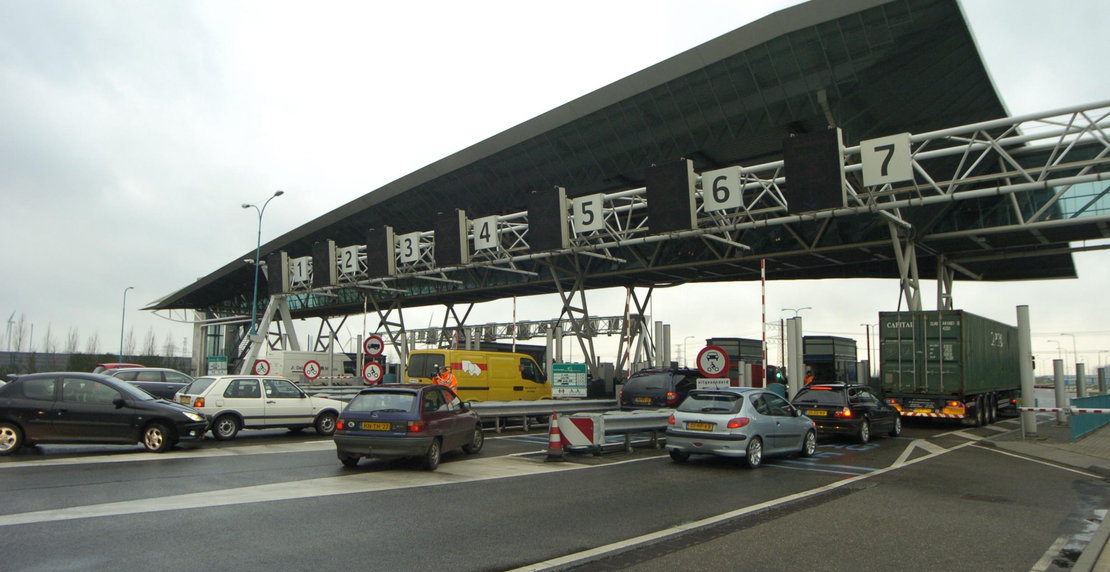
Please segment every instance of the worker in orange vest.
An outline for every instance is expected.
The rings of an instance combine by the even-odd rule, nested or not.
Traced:
[[[454,392],[457,394],[458,386],[457,378],[453,374],[449,365],[445,365],[441,371],[438,365],[435,367],[436,373],[432,379],[433,382],[450,388]]]

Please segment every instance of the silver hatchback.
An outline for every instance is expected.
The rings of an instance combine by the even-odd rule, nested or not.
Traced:
[[[666,436],[666,447],[672,459],[677,462],[686,462],[692,453],[741,458],[750,469],[760,466],[765,456],[781,454],[798,454],[811,457],[816,448],[816,428],[814,422],[777,394],[759,388],[722,388],[718,389],[691,391],[670,418]]]

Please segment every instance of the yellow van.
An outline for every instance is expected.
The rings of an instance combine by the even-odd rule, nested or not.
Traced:
[[[449,365],[458,382],[458,394],[463,401],[498,401],[531,400],[551,398],[551,387],[542,369],[531,356],[519,353],[439,349],[414,350],[410,355],[407,368],[407,378],[410,383],[431,383],[435,366]]]

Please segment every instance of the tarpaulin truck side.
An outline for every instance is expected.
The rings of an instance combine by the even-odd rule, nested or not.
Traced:
[[[880,312],[879,317],[881,387],[885,397],[907,417],[961,419],[976,426],[994,421],[1000,409],[1012,408],[1020,391],[1020,379],[1017,328],[960,310],[911,312]]]

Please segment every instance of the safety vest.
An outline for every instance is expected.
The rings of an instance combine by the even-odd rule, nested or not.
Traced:
[[[433,379],[435,383],[449,387],[456,393],[458,388],[457,379],[452,372],[446,371],[441,373]]]

